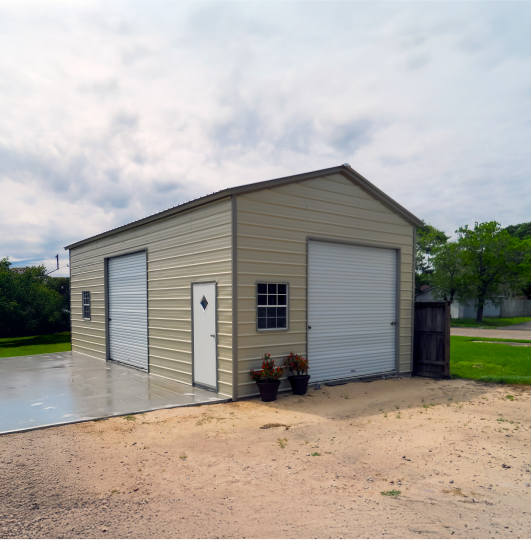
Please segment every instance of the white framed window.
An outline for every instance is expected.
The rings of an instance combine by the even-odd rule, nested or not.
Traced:
[[[83,319],[88,320],[92,319],[91,318],[91,303],[90,292],[88,291],[83,291],[82,294],[82,307]]]
[[[256,287],[257,297],[257,330],[261,331],[266,330],[284,330],[288,329],[289,315],[288,303],[289,287],[287,283],[257,283]]]

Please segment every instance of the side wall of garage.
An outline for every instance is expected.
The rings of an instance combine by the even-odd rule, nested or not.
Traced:
[[[71,249],[72,333],[72,350],[103,359],[106,359],[104,262],[105,258],[145,249],[147,250],[149,364],[151,373],[189,384],[192,382],[191,321],[191,282],[216,281],[218,285],[218,370],[219,393],[232,396],[232,282],[231,249],[231,200],[227,198],[176,215]],[[83,320],[81,291],[91,291],[92,316],[90,321]]]
[[[400,373],[411,372],[413,273],[413,226],[341,175],[336,175],[295,183],[238,196],[237,203],[238,365],[238,397],[256,394],[256,384],[250,380],[249,369],[259,367],[262,355],[267,352],[278,361],[290,352],[306,355],[307,237],[313,237],[341,241],[358,242],[401,249],[399,343]],[[256,328],[256,282],[261,280],[269,282],[288,282],[290,287],[290,322],[288,331],[259,332]]]

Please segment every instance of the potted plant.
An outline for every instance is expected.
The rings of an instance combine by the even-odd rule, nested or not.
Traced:
[[[250,372],[252,378],[257,384],[262,401],[267,402],[276,400],[281,378],[284,372],[284,367],[275,367],[275,361],[271,359],[271,354],[264,354],[262,361],[262,369],[258,371],[251,369]]]
[[[297,355],[291,352],[285,359],[285,366],[289,368],[292,374],[288,379],[292,388],[293,394],[298,395],[303,395],[307,393],[309,378],[308,371],[309,367],[307,359],[300,355]]]

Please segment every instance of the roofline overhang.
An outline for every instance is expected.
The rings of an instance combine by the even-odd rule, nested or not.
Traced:
[[[229,188],[185,203],[130,223],[71,244],[64,247],[66,251],[106,237],[110,237],[125,231],[167,218],[180,213],[229,197],[241,195],[283,185],[317,178],[334,174],[340,174],[351,181],[414,227],[421,227],[425,223],[391,198],[348,165],[343,165],[306,173]]]
[[[429,288],[422,290],[417,293],[415,293],[415,297],[420,295],[431,291],[435,288],[434,286],[430,286]]]

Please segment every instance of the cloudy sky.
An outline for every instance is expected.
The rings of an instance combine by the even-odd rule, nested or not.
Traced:
[[[493,2],[139,2],[23,2],[0,2],[0,257],[9,256],[16,266],[45,262],[50,269],[56,252],[67,263],[67,244],[223,188],[347,163],[416,215],[451,234],[460,225],[495,219],[505,226],[531,220],[531,3]]]

